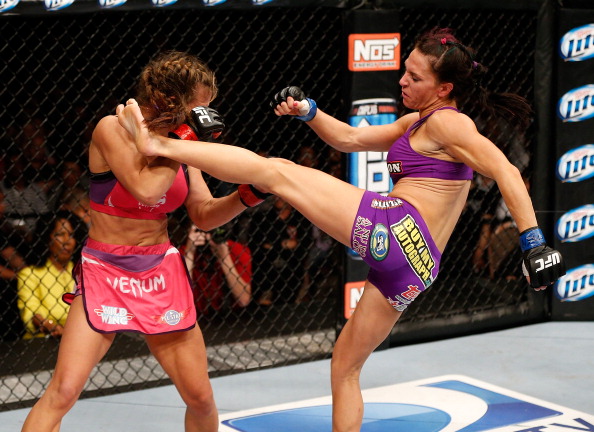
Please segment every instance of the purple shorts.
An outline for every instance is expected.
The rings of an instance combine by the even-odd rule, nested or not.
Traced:
[[[424,220],[413,206],[402,199],[383,196],[377,193],[366,191],[363,197],[353,225],[351,237],[351,247],[370,267],[367,280],[378,288],[396,310],[403,311],[418,295],[432,284],[438,274],[441,254],[430,235]]]

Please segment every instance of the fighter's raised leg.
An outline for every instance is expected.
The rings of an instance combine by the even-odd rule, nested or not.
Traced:
[[[150,133],[146,127],[139,106],[132,98],[125,106],[119,105],[116,111],[119,122],[134,139],[139,151],[147,156],[161,156],[193,166],[223,181],[240,184],[251,183],[264,192],[269,192],[281,197],[322,230],[343,244],[350,246],[350,238],[353,222],[364,191],[318,170],[304,167],[283,159],[262,157],[246,149],[229,145],[173,139]]]

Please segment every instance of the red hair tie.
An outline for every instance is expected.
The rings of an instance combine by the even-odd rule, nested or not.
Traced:
[[[441,44],[444,45],[447,43],[447,37],[446,39],[445,37],[441,39]]]

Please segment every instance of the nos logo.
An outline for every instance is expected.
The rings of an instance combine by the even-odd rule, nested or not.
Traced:
[[[350,70],[355,72],[364,71],[400,70],[400,33],[385,33],[383,34],[353,34],[349,35],[348,66]]]

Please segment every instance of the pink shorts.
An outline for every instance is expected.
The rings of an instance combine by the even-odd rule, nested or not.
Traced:
[[[146,334],[159,334],[192,329],[196,323],[196,313],[192,291],[187,270],[178,250],[169,243],[150,246],[134,246],[105,244],[88,238],[79,261],[74,271],[74,275],[77,285],[75,293],[65,296],[64,300],[69,303],[77,294],[82,294],[85,313],[90,326],[95,330],[102,333],[108,333],[128,331]]]

